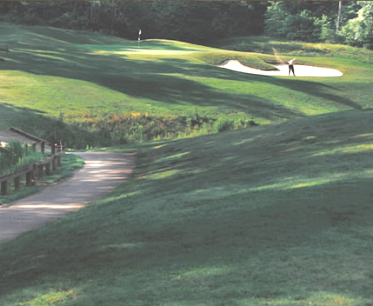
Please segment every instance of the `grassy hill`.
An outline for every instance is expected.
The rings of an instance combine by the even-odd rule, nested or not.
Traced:
[[[0,63],[1,74],[0,127],[4,128],[15,125],[50,138],[51,118],[63,119],[65,123],[80,121],[80,125],[73,128],[92,132],[91,137],[100,132],[94,125],[101,120],[107,121],[130,114],[142,114],[150,117],[177,118],[184,116],[191,118],[196,114],[215,120],[235,121],[252,119],[258,124],[267,124],[304,116],[351,109],[371,108],[370,83],[373,76],[372,52],[365,51],[359,55],[361,49],[319,45],[320,52],[314,57],[316,48],[302,43],[292,45],[268,40],[260,43],[268,47],[275,46],[283,59],[296,55],[300,63],[331,67],[341,70],[345,75],[340,78],[296,78],[259,76],[229,71],[213,66],[227,59],[238,59],[255,68],[270,69],[268,64],[277,60],[274,54],[263,54],[217,49],[173,41],[157,40],[147,40],[140,43],[103,35],[43,27],[26,27],[1,24],[0,44],[9,46],[11,53],[2,55],[4,61]],[[217,45],[230,48],[224,41]]]
[[[257,38],[257,43],[267,51],[274,45],[281,57],[296,56],[303,63],[332,67],[345,72],[341,78],[300,78],[255,76],[220,69],[212,65],[227,58],[250,62],[255,67],[264,69],[277,58],[272,54],[259,54],[254,50],[239,49],[229,51],[214,48],[234,49],[231,42],[219,42],[211,48],[170,41],[150,40],[139,43],[101,35],[39,27],[29,28],[2,25],[0,43],[9,44],[12,51],[0,65],[0,126],[16,125],[41,131],[49,129],[57,117],[64,123],[105,118],[110,114],[148,113],[160,117],[199,114],[219,118],[254,118],[261,126],[186,139],[162,140],[105,150],[136,151],[137,167],[131,179],[110,195],[75,213],[0,246],[0,306],[91,305],[123,306],[215,306],[219,305],[246,306],[369,306],[373,304],[372,207],[373,148],[371,82],[373,74],[372,53],[359,49],[338,46],[294,44]]]
[[[284,123],[189,139],[143,144],[137,156],[138,167],[131,181],[123,185],[110,196],[43,228],[0,246],[0,305],[6,305],[218,305],[304,305],[325,306],[352,305],[367,306],[373,302],[372,287],[373,263],[371,237],[373,168],[371,160],[373,145],[370,111],[348,111],[293,120]]]

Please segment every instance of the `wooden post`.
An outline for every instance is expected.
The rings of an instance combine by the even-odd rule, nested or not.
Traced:
[[[42,155],[43,154],[45,153],[45,142],[43,141],[40,143]]]
[[[43,167],[44,166],[40,165],[38,167],[38,177],[39,179],[43,177]]]
[[[56,164],[56,156],[53,156],[52,161],[52,170],[55,171],[57,167]]]
[[[49,162],[45,165],[46,169],[46,175],[48,176],[51,174],[50,167],[51,169],[50,164],[52,163]]]
[[[54,155],[56,151],[56,146],[54,143],[51,147],[51,154]]]
[[[32,180],[33,174],[32,176],[33,170],[30,170],[30,171],[26,173],[26,187],[28,187],[32,186]]]
[[[15,191],[18,191],[20,188],[20,181],[21,177],[19,176],[17,177],[15,177],[14,181],[14,185]]]
[[[1,182],[1,195],[7,195],[8,183],[8,181],[4,180],[6,181]]]

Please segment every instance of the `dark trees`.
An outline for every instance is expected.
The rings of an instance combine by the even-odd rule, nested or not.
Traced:
[[[10,2],[0,2],[0,20],[29,24],[39,24],[93,31],[98,31],[131,39],[135,39],[139,28],[142,28],[142,38],[156,38],[175,39],[193,42],[202,42],[230,36],[262,34],[264,29],[264,15],[268,2],[224,1],[38,1]]]

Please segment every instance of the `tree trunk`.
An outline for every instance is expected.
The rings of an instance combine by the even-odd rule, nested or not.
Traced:
[[[340,29],[341,25],[341,19],[342,5],[342,1],[339,1],[339,4],[338,15],[336,29],[337,33]]]

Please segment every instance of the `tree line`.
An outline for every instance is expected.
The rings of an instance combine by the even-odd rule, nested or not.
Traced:
[[[373,2],[369,1],[300,1],[279,1],[273,2],[269,5],[265,14],[265,31],[268,36],[280,37],[292,40],[319,42],[344,43],[360,47],[366,47],[373,50]]]
[[[118,36],[129,39],[137,39],[140,28],[142,39],[154,38],[173,39],[202,44],[215,40],[235,36],[265,35],[292,40],[323,42],[338,42],[373,49],[373,3],[368,1],[191,1],[0,1],[0,21],[33,25],[42,25],[104,33]]]

